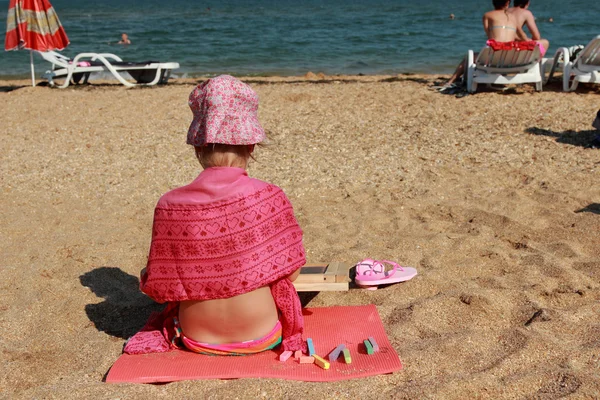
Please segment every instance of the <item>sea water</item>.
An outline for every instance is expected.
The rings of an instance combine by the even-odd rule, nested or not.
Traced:
[[[492,1],[476,0],[451,1],[443,0],[402,0],[392,1],[370,0],[222,0],[213,2],[194,0],[53,0],[52,2],[71,43],[62,53],[71,57],[81,52],[111,52],[128,61],[174,61],[182,65],[174,76],[189,77],[227,73],[238,75],[301,75],[309,71],[340,74],[450,73],[468,49],[480,50],[485,41],[481,20],[482,14],[492,8]],[[530,9],[536,17],[539,30],[551,43],[549,57],[560,47],[586,43],[600,33],[600,0],[533,0]],[[28,77],[29,72],[29,51],[24,51],[0,52],[0,78]],[[50,66],[35,54],[36,76],[40,75]],[[123,31],[128,34],[132,44],[127,46],[117,44]],[[6,26],[6,13],[1,13],[0,26]],[[8,9],[8,0],[0,0],[0,8]]]

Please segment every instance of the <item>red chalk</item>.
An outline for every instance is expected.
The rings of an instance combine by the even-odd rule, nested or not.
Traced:
[[[314,362],[314,357],[308,356],[301,356],[299,359],[299,363],[302,364],[313,364]]]
[[[294,358],[297,359],[298,359],[303,356],[303,354],[301,350],[297,350],[294,354]]]

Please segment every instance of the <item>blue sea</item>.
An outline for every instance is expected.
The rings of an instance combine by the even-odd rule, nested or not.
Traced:
[[[80,52],[113,52],[128,61],[158,60],[179,62],[181,66],[174,76],[183,77],[229,73],[235,75],[302,75],[308,71],[341,74],[450,73],[468,49],[480,49],[486,39],[480,22],[482,14],[492,8],[491,1],[475,0],[452,1],[444,0],[405,0],[391,1],[369,0],[223,0],[212,2],[193,0],[107,0],[99,1],[77,0],[53,0],[52,3],[72,43],[62,52],[71,57]],[[537,18],[538,29],[551,42],[550,55],[559,47],[586,43],[600,33],[600,0],[533,0],[530,9]],[[27,77],[29,73],[29,51],[24,51],[0,52],[0,79]],[[36,55],[36,72],[39,77],[49,66]],[[116,45],[122,32],[127,32],[132,42],[129,46]],[[1,13],[0,24],[6,27],[6,13]],[[8,9],[8,0],[0,0],[0,8]]]

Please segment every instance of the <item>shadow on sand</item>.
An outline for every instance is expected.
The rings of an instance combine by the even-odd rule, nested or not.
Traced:
[[[596,138],[598,135],[598,130],[589,130],[577,131],[569,130],[562,132],[557,132],[536,127],[526,128],[525,132],[533,135],[553,137],[559,143],[569,144],[575,146],[580,146],[586,148],[596,147],[600,144]]]
[[[108,267],[104,266],[90,271],[80,276],[80,281],[82,285],[89,288],[99,297],[104,298],[103,302],[95,304],[89,304],[84,307],[88,317],[95,325],[97,329],[115,337],[126,339],[139,331],[145,324],[152,312],[160,312],[165,306],[155,302],[139,291],[139,281],[137,277],[128,274],[116,267]],[[299,297],[304,308],[317,296],[319,292],[300,292]]]
[[[544,83],[543,87],[543,91],[557,92],[567,94],[567,92],[563,92],[563,88],[562,75],[559,74],[557,77],[556,75],[549,81]],[[600,86],[595,83],[580,83],[577,87],[575,92],[568,92],[571,94],[577,93],[579,94],[583,94],[600,93]]]
[[[8,86],[0,86],[0,93],[5,93],[9,92],[26,87],[27,86],[21,85],[12,85]]]
[[[575,211],[575,213],[580,213],[587,212],[591,213],[598,214],[600,215],[600,203],[592,203],[587,206],[581,209]]]
[[[80,281],[82,285],[91,289],[97,296],[105,299],[102,303],[89,304],[84,307],[88,317],[95,325],[98,330],[119,338],[127,339],[143,327],[152,312],[162,310],[165,305],[158,304],[139,291],[139,278],[128,274],[116,267],[99,267],[80,276]]]

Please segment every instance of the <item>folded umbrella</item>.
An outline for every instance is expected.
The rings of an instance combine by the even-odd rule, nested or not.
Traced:
[[[41,51],[60,50],[64,49],[69,43],[68,38],[62,26],[54,9],[48,0],[10,0],[7,18],[7,26],[5,42],[5,51],[13,50],[30,49],[30,57],[32,80],[32,85],[35,86],[34,68],[33,61],[33,50]]]

